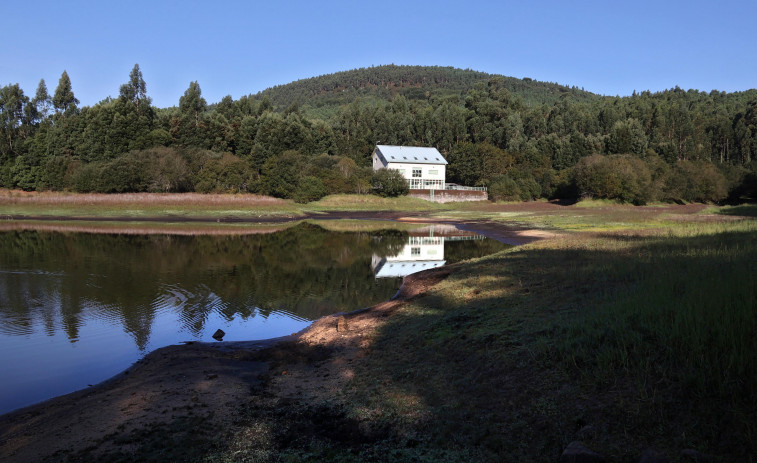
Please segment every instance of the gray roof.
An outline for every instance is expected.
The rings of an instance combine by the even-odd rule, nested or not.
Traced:
[[[425,261],[389,261],[384,257],[376,266],[373,270],[376,278],[399,277],[403,277],[414,273],[433,268],[444,266],[447,260]]]
[[[376,145],[376,151],[381,158],[385,161],[384,164],[391,162],[400,163],[430,164],[445,165],[448,163],[438,150],[432,147],[412,147],[404,146]]]

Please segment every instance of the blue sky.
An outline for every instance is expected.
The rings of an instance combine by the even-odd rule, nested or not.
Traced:
[[[3,6],[3,45],[0,49],[0,85],[18,83],[30,97],[42,77],[52,94],[64,69],[70,74],[75,94],[84,105],[91,105],[108,96],[115,96],[135,63],[139,63],[155,106],[174,106],[191,81],[197,80],[208,103],[230,94],[235,98],[296,80],[349,69],[386,64],[443,65],[577,86],[596,93],[620,96],[643,90],[657,91],[679,86],[685,89],[739,91],[757,87],[757,34],[754,29],[757,7],[756,0],[684,1],[429,1],[292,1],[264,2],[216,0],[212,2],[172,1],[91,2],[70,0],[14,2]]]

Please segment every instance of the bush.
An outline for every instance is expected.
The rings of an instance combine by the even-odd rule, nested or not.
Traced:
[[[513,201],[521,199],[521,189],[515,180],[505,175],[501,175],[492,179],[488,187],[489,199],[493,201]]]
[[[98,163],[91,163],[87,164],[83,164],[76,167],[72,175],[72,183],[73,189],[77,192],[81,192],[85,193],[90,192],[98,192],[100,184],[101,165]]]
[[[48,189],[58,191],[73,188],[73,178],[79,167],[79,161],[75,160],[68,156],[55,156],[50,158],[45,162],[38,190],[43,190]]]
[[[644,204],[651,199],[651,174],[643,161],[633,156],[625,155],[618,155],[608,156],[594,155],[580,159],[574,169],[575,180],[581,196],[602,199],[612,199],[635,204]]]
[[[725,176],[712,164],[703,162],[679,161],[671,173],[665,189],[665,199],[675,201],[710,202],[720,202],[728,196],[728,183]]]
[[[230,154],[224,154],[219,157],[208,157],[199,170],[195,175],[195,191],[203,193],[237,193],[250,191],[250,186],[252,182],[252,177],[249,165],[243,160]]]
[[[149,181],[148,190],[152,192],[182,192],[191,190],[192,186],[190,168],[185,158],[178,153],[175,149],[171,148],[158,147],[142,151],[140,155],[146,157],[147,163],[147,174]]]
[[[294,200],[298,203],[305,203],[318,200],[327,195],[326,189],[322,181],[316,177],[312,176],[307,176],[301,180],[294,193]]]
[[[99,180],[94,191],[108,193],[142,192],[146,191],[148,182],[145,166],[145,162],[136,156],[126,154],[102,165]]]
[[[306,165],[306,160],[302,154],[294,150],[289,150],[273,156],[266,161],[262,168],[262,177],[261,181],[264,194],[271,195],[280,198],[293,198],[295,192]]]
[[[389,169],[383,168],[374,172],[371,178],[371,186],[374,193],[383,197],[395,197],[409,194],[409,186],[407,181],[400,172],[394,169]]]

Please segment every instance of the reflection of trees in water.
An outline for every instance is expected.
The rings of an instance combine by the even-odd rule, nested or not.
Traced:
[[[371,254],[390,254],[407,239],[405,233],[393,231],[372,233],[329,232],[312,224],[302,224],[277,233],[241,236],[109,235],[21,231],[1,233],[0,238],[0,334],[29,334],[35,324],[43,325],[46,333],[52,334],[56,326],[63,330],[72,342],[77,340],[84,317],[95,317],[122,325],[142,350],[147,346],[152,324],[158,311],[169,310],[178,314],[183,329],[199,335],[211,313],[217,313],[227,319],[260,315],[266,317],[276,310],[285,310],[303,318],[313,319],[332,312],[366,306],[392,294],[396,287],[396,281],[376,281],[370,271]]]
[[[492,254],[503,250],[512,247],[512,245],[505,244],[492,239],[483,239],[485,240],[462,241],[453,241],[449,240],[445,241],[444,249],[445,257],[448,263],[458,262],[464,260]]]

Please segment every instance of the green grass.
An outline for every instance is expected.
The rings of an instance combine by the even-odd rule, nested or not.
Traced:
[[[356,195],[331,195],[315,202],[302,205],[302,210],[315,212],[324,211],[399,211],[416,212],[435,211],[451,209],[454,206],[447,204],[439,204],[420,199],[405,196],[394,198],[384,198],[372,195]]]
[[[305,204],[298,204],[292,201],[253,195],[149,194],[71,194],[55,193],[31,194],[0,190],[0,219],[16,216],[35,217],[78,217],[91,218],[104,217],[108,218],[117,217],[140,219],[157,217],[179,221],[184,219],[203,218],[209,219],[232,218],[248,219],[262,217],[291,216],[301,216],[309,213],[366,211],[425,212],[453,209],[459,205],[443,205],[409,197],[383,198],[371,195],[333,195],[316,202]]]
[[[742,204],[742,205],[719,207],[712,207],[703,212],[725,215],[736,216],[757,217],[757,204]]]
[[[437,449],[480,451],[481,460],[556,461],[562,449],[585,424],[600,431],[586,440],[592,448],[620,461],[635,461],[644,448],[652,446],[673,458],[687,447],[737,459],[756,452],[757,346],[757,222],[746,221],[710,224],[687,224],[649,233],[575,234],[526,246],[468,263],[421,299],[405,306],[376,337],[372,353],[342,400],[356,417],[371,417],[402,433],[421,433],[422,445]]]

